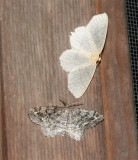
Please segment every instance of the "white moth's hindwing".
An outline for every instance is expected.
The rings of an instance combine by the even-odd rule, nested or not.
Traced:
[[[103,14],[95,15],[90,21],[86,27],[85,26],[76,28],[75,30],[76,31],[71,33],[70,40],[71,45],[72,49],[64,51],[62,55],[60,57],[60,63],[62,67],[65,71],[70,72],[68,76],[68,88],[73,95],[77,98],[81,97],[83,95],[87,88],[95,72],[96,68],[96,63],[100,60],[99,56],[104,46],[105,41],[107,32],[108,20],[107,14],[105,13]]]
[[[77,98],[81,97],[82,95],[86,90],[94,74],[96,67],[96,62],[95,64],[93,63],[88,63],[83,65],[82,65],[77,68],[76,68],[69,73],[68,78],[68,88],[73,95]]]

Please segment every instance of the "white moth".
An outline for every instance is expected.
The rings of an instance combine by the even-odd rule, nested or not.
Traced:
[[[101,59],[100,54],[102,52],[104,45],[106,37],[108,24],[108,17],[106,13],[105,13],[93,16],[87,26],[82,26],[75,29],[75,32],[71,33],[70,37],[71,49],[64,51],[62,55],[60,57],[60,64],[65,71],[69,72],[68,79],[68,88],[71,93],[77,98],[81,97],[83,95],[87,88],[95,72],[97,64]]]

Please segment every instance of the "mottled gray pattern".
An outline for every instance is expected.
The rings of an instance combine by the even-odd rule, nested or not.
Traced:
[[[65,105],[64,107],[54,106],[36,107],[32,109],[30,109],[28,114],[31,120],[35,123],[40,125],[43,132],[45,136],[49,137],[53,137],[57,135],[68,135],[72,138],[77,140],[81,140],[81,139],[84,134],[85,129],[95,126],[98,123],[103,120],[103,116],[99,114],[99,113],[95,111],[91,111],[85,110],[79,108],[75,108],[72,106],[82,105],[80,104],[74,104],[72,105]]]

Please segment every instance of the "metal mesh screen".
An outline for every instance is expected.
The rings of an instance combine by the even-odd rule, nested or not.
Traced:
[[[130,54],[131,66],[133,81],[133,89],[135,105],[136,117],[137,132],[138,134],[138,0],[125,0],[126,6],[127,23],[128,34],[129,44],[129,50]]]

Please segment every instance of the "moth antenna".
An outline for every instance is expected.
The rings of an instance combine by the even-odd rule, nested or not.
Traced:
[[[67,105],[67,102],[64,101],[66,100],[64,100],[60,98],[59,97],[60,102],[65,106]]]

